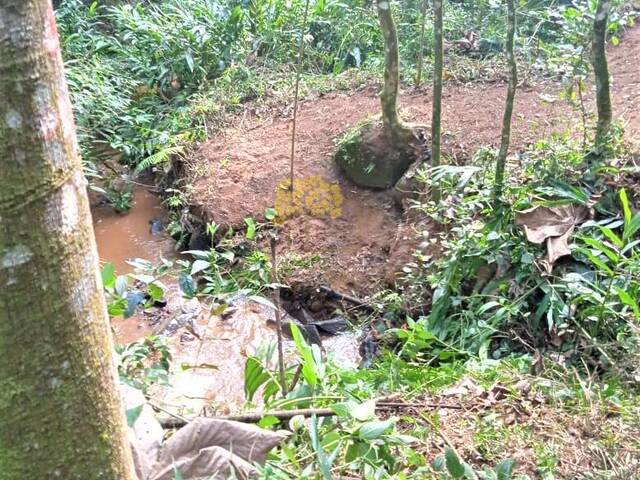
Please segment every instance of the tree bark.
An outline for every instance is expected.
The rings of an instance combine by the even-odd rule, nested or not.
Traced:
[[[517,64],[514,51],[516,23],[516,19],[515,0],[506,0],[507,6],[507,30],[506,51],[510,72],[505,109],[503,119],[501,138],[501,144],[496,163],[495,181],[493,194],[495,207],[499,204],[503,192],[506,161],[510,143],[511,126],[514,103],[518,79],[518,75]]]
[[[610,94],[610,88],[609,73],[606,52],[606,38],[610,4],[609,0],[599,0],[597,4],[597,8],[593,25],[592,52],[592,62],[594,71],[596,87],[596,100],[598,116],[596,135],[596,149],[606,143],[606,140],[612,119],[612,108]]]
[[[382,91],[380,95],[382,107],[382,116],[384,127],[390,134],[396,144],[401,145],[406,142],[411,134],[411,130],[404,125],[398,113],[397,106],[397,99],[399,92],[400,77],[399,72],[399,50],[397,32],[391,9],[390,1],[386,0],[377,0],[377,12],[384,39],[385,55],[385,62],[384,83]]]
[[[440,165],[441,161],[441,121],[443,78],[443,73],[444,53],[443,46],[444,42],[443,35],[443,9],[442,0],[433,0],[434,18],[434,69],[433,92],[432,115],[432,167],[436,167]],[[432,199],[437,202],[440,198],[440,189],[435,184],[432,189]]]
[[[0,473],[3,480],[49,479],[106,480],[135,480],[122,408],[118,396],[112,342],[99,274],[99,268],[84,178],[78,153],[73,116],[64,77],[54,16],[50,0],[0,0],[0,179]]]

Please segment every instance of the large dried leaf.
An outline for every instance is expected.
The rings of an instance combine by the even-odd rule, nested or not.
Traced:
[[[574,204],[554,207],[544,207],[540,206],[521,212],[517,215],[515,223],[522,228],[528,241],[539,245],[546,241],[547,255],[543,262],[548,273],[557,259],[571,253],[568,243],[575,227],[589,218],[590,210],[587,206]]]
[[[228,479],[231,471],[238,473],[241,478],[255,474],[254,463],[265,463],[267,452],[285,439],[285,435],[262,429],[256,426],[233,421],[199,418],[179,430],[162,445],[157,461],[148,480],[173,480],[174,465],[179,469],[185,480],[194,480],[202,478]]]
[[[141,480],[174,480],[176,468],[185,480],[221,480],[229,478],[247,478],[257,473],[254,464],[264,464],[268,452],[286,438],[285,434],[268,431],[253,425],[226,420],[199,418],[186,425],[162,444],[164,433],[141,392],[126,385],[121,385],[122,396],[127,411],[136,410],[135,418],[129,428],[129,437],[137,476]]]

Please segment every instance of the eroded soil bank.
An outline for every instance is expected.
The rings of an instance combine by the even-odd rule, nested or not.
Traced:
[[[370,86],[358,91],[331,93],[302,103],[299,111],[294,187],[301,193],[292,201],[287,193],[290,151],[291,119],[288,115],[268,119],[250,114],[239,126],[226,130],[196,151],[188,163],[187,180],[193,187],[190,200],[196,214],[205,220],[224,225],[242,226],[245,217],[262,218],[265,208],[273,206],[286,217],[281,231],[280,254],[302,258],[316,258],[318,265],[310,269],[302,269],[297,280],[307,283],[327,284],[337,290],[361,294],[374,291],[383,283],[391,283],[395,272],[411,259],[412,248],[406,249],[406,243],[415,233],[401,206],[401,195],[394,191],[377,191],[360,188],[349,183],[334,166],[335,141],[344,131],[379,112],[378,87]],[[448,87],[444,101],[445,151],[463,161],[482,145],[495,145],[499,140],[500,119],[506,89],[503,84],[472,85]],[[570,120],[562,113],[569,108],[560,100],[552,103],[541,101],[540,95],[554,95],[554,84],[544,84],[522,89],[517,100],[514,127],[514,149],[519,149],[539,137],[566,130]],[[429,124],[431,111],[430,94],[424,90],[409,90],[404,93],[401,102],[403,116],[410,121]]]
[[[370,85],[355,91],[331,93],[310,98],[301,103],[298,116],[294,190],[295,199],[288,194],[292,119],[290,108],[271,116],[248,104],[236,123],[199,147],[187,161],[186,182],[193,186],[189,199],[195,214],[207,222],[240,227],[246,217],[262,218],[265,208],[275,206],[285,220],[281,229],[280,254],[296,259],[303,265],[294,281],[310,284],[327,284],[337,290],[365,294],[374,291],[382,284],[393,283],[394,275],[410,260],[417,244],[416,229],[430,229],[430,225],[416,225],[402,208],[402,195],[395,191],[373,191],[354,186],[343,177],[333,162],[336,141],[340,135],[359,123],[379,113],[378,86]],[[506,86],[501,80],[492,83],[446,84],[443,101],[443,150],[449,161],[464,165],[480,147],[499,145]],[[562,98],[562,87],[560,81],[531,78],[523,75],[516,97],[512,131],[511,152],[520,151],[539,139],[547,139],[553,134],[579,135],[580,114]],[[640,134],[639,104],[640,100],[640,27],[635,27],[626,33],[622,42],[608,52],[613,80],[613,99],[616,118],[626,124],[628,141]],[[429,125],[432,109],[430,87],[405,89],[399,102],[403,116],[407,121]],[[587,106],[593,104],[591,91]]]

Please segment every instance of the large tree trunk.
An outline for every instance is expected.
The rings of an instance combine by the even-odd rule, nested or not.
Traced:
[[[83,175],[76,142],[73,116],[64,78],[54,17],[50,0],[0,0],[0,197],[0,477],[4,480],[78,479],[133,480],[134,476],[123,413],[118,397],[111,336],[99,276],[99,267]]]
[[[432,116],[432,167],[440,166],[441,160],[441,121],[443,78],[443,73],[444,53],[443,46],[444,42],[443,35],[443,9],[442,0],[433,0],[434,18],[434,70],[433,93]],[[440,189],[435,184],[432,190],[432,197],[436,202],[440,197]]]
[[[596,147],[603,145],[606,141],[612,119],[612,108],[610,94],[609,73],[606,52],[606,37],[610,4],[609,0],[599,0],[597,6],[593,27],[592,50],[592,62],[594,71],[596,86],[596,98],[598,117],[596,136]]]
[[[397,32],[391,9],[390,1],[386,0],[377,0],[377,12],[384,39],[385,55],[385,62],[384,83],[382,91],[380,95],[382,107],[382,116],[384,127],[390,134],[393,140],[399,145],[405,145],[411,134],[411,130],[404,125],[400,118],[397,108],[397,99],[399,92],[400,77],[399,72],[399,50]]]
[[[504,176],[505,172],[507,155],[510,144],[511,124],[518,77],[517,64],[514,51],[516,21],[515,0],[506,0],[507,6],[507,33],[506,48],[507,58],[510,69],[510,74],[501,135],[501,144],[496,163],[495,181],[494,188],[494,202],[497,206],[501,199],[504,186]]]

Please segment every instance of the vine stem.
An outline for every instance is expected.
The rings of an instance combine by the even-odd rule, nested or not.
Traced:
[[[296,132],[297,116],[299,97],[299,89],[302,65],[304,55],[305,39],[305,33],[307,29],[309,4],[310,4],[310,0],[306,0],[303,17],[303,21],[299,45],[296,73],[294,96],[293,119],[291,143],[290,162],[290,183],[289,187],[293,198],[294,184],[294,175],[295,153]]]
[[[277,338],[278,360],[279,379],[283,398],[287,396],[287,387],[286,383],[284,359],[283,346],[282,323],[280,304],[280,297],[279,280],[277,264],[277,256],[276,249],[277,239],[272,236],[271,241],[272,273],[273,282],[276,284],[274,296]]]

